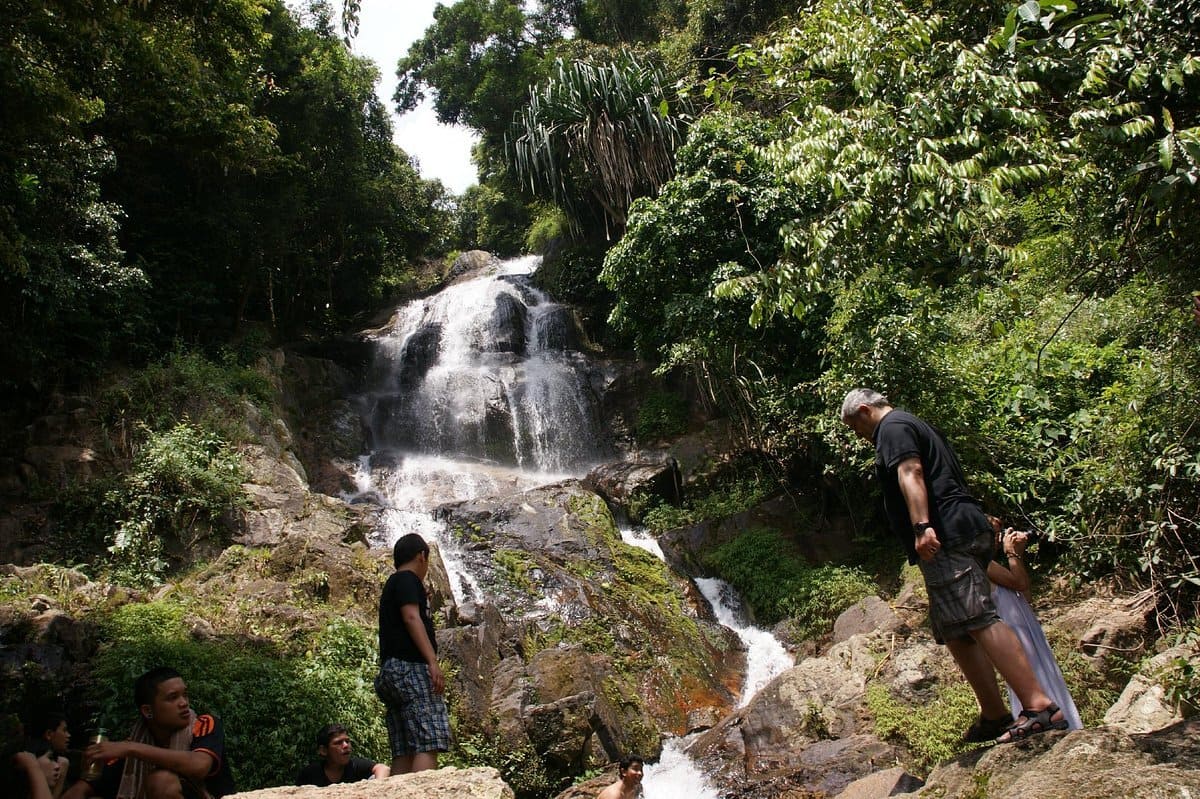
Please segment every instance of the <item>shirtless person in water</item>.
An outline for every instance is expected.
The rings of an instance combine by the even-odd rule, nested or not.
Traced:
[[[641,783],[643,775],[643,762],[640,757],[629,756],[622,759],[619,764],[619,779],[605,788],[597,795],[597,799],[631,799],[641,794]]]

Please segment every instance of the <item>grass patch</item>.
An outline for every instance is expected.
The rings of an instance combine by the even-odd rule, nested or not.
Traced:
[[[880,738],[900,744],[910,753],[911,762],[904,764],[916,774],[926,775],[938,764],[954,757],[972,746],[961,741],[962,733],[978,716],[978,706],[974,695],[966,684],[960,681],[947,681],[939,684],[937,694],[931,702],[921,706],[910,706],[897,699],[886,686],[876,683],[868,686],[866,696],[868,707],[874,718],[875,732]]]

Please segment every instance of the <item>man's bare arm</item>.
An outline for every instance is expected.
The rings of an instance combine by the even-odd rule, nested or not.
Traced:
[[[163,768],[190,779],[199,781],[205,778],[216,766],[213,756],[203,751],[180,751],[132,741],[107,741],[89,746],[85,752],[85,759],[106,762],[114,759],[133,757]]]
[[[401,606],[401,617],[415,645],[429,667],[431,680],[435,694],[441,694],[444,690],[444,677],[437,660],[436,654],[428,636],[417,604],[410,604]]]
[[[899,488],[905,499],[910,519],[913,523],[930,522],[929,502],[923,466],[919,458],[911,457],[898,464],[897,475]],[[941,546],[934,527],[930,527],[914,537],[917,554],[924,560],[931,560]]]

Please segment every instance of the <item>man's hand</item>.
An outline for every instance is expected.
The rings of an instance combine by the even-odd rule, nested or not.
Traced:
[[[927,561],[932,560],[933,558],[940,549],[940,543],[937,537],[936,532],[933,527],[927,527],[924,531],[916,536],[915,541],[916,550],[918,555],[922,560]]]
[[[432,686],[434,693],[440,695],[444,693],[445,686],[444,681],[444,676],[439,664],[435,661],[429,665],[429,670]]]

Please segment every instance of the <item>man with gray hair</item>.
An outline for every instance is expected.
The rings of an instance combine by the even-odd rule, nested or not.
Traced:
[[[876,473],[881,485],[889,524],[908,554],[909,562],[920,566],[927,588],[931,624],[936,641],[947,646],[974,692],[980,705],[980,715],[963,736],[966,741],[981,742],[994,738],[999,742],[1021,739],[1050,729],[1067,729],[1065,716],[1039,683],[1015,634],[998,616],[991,597],[987,571],[993,548],[992,528],[978,501],[968,493],[965,478],[956,454],[939,430],[905,410],[893,408],[887,398],[870,388],[850,390],[841,406],[841,419],[862,438],[872,443],[876,451]],[[994,671],[999,671],[1020,699],[1024,708],[1015,724],[1000,695]]]

